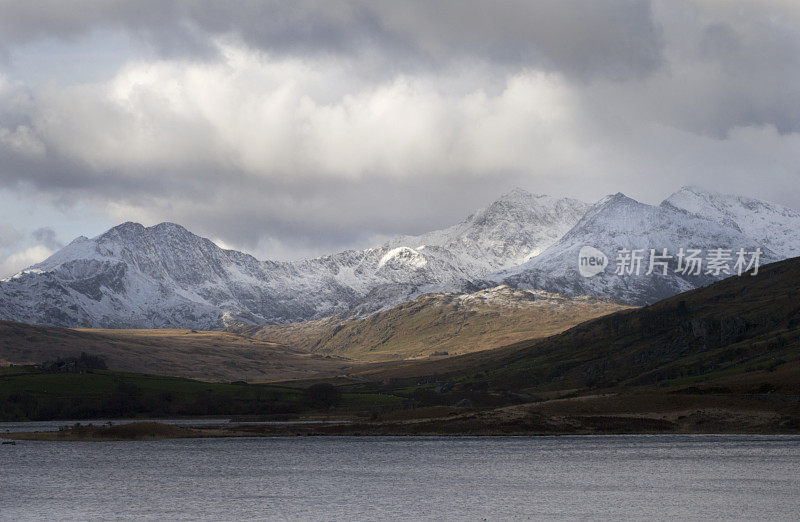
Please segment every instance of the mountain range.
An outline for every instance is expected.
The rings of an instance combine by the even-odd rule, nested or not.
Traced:
[[[641,203],[620,193],[604,198],[590,208],[575,226],[547,250],[524,264],[489,276],[490,280],[519,288],[536,288],[572,296],[585,295],[598,296],[633,305],[646,305],[687,290],[707,285],[731,273],[737,260],[736,253],[741,249],[747,254],[760,249],[760,264],[776,261],[790,256],[800,243],[800,213],[775,205],[762,204],[758,207],[749,207],[744,204],[724,206],[724,202],[734,200],[729,196],[719,196],[694,188],[683,188],[657,207]],[[620,249],[641,251],[639,266],[626,265],[632,273],[619,273],[613,265],[591,278],[579,275],[578,254],[585,245],[605,253],[611,265],[616,264]],[[683,249],[686,255],[690,249],[702,251],[698,257],[703,263],[715,248],[729,251],[728,273],[708,273],[707,265],[701,265],[699,270],[679,271],[677,255]],[[701,197],[730,211],[725,217],[707,210],[707,206],[690,204]],[[653,272],[648,274],[651,249],[666,257],[661,260],[668,266],[653,266]],[[774,235],[767,232],[772,227],[785,229],[785,234]],[[772,224],[758,227],[745,226],[755,221]],[[745,255],[744,259],[749,264],[754,255]]]
[[[394,319],[433,317],[432,328],[393,333],[394,344],[418,332],[433,341],[437,332],[448,335],[452,332],[436,326],[436,310],[475,312],[497,300],[506,307],[514,293],[525,293],[529,309],[544,305],[545,313],[571,303],[567,298],[503,287],[462,296],[425,296],[396,308],[397,314],[379,313],[316,337],[315,345],[297,349],[227,332],[201,332],[189,330],[81,330],[0,322],[0,419],[17,421],[89,418],[237,415],[226,428],[216,424],[202,436],[220,436],[220,430],[241,436],[288,435],[487,435],[671,433],[800,433],[800,307],[795,300],[800,286],[800,257],[764,266],[756,278],[733,277],[644,307],[613,312],[581,323],[557,335],[527,338],[509,345],[454,356],[366,363],[306,350],[339,350],[343,344],[336,337],[372,336],[372,321],[392,327]],[[120,435],[77,426],[74,430],[19,436],[24,439],[87,440],[120,439]],[[153,439],[165,433],[137,429],[127,437]],[[456,345],[461,351],[480,339],[467,335]],[[306,423],[309,417],[347,422]],[[426,301],[449,300],[432,311]],[[241,424],[237,422],[265,419],[284,421]],[[411,315],[401,313],[406,306],[416,309]],[[169,436],[201,436],[184,432]]]
[[[80,237],[44,261],[0,282],[0,319],[36,324],[109,328],[186,328],[217,329],[232,325],[288,323],[323,318],[338,314],[357,319],[430,293],[469,293],[503,284],[519,289],[536,289],[571,296],[585,295],[635,305],[645,304],[720,279],[728,274],[677,275],[676,259],[670,260],[668,275],[616,275],[613,266],[591,278],[578,274],[578,251],[587,244],[603,252],[613,265],[617,249],[667,249],[674,254],[679,248],[762,250],[761,264],[800,254],[800,212],[778,205],[686,186],[656,206],[640,203],[621,194],[610,196],[591,206],[574,199],[557,199],[516,189],[454,226],[422,235],[395,238],[376,248],[348,251],[303,261],[262,261],[242,252],[224,249],[174,223],[164,223],[149,228],[128,221],[94,238]]]

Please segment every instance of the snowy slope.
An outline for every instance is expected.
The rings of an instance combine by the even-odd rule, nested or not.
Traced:
[[[399,237],[389,242],[389,246],[423,246],[430,252],[444,250],[457,260],[462,270],[471,278],[478,278],[495,271],[520,265],[552,245],[577,223],[589,207],[585,202],[568,198],[557,199],[546,195],[532,194],[519,188],[506,194],[486,208],[478,211],[462,222],[452,227],[418,236]]]
[[[0,317],[27,322],[72,326],[121,327],[219,327],[222,312],[232,312],[256,320],[266,320],[272,316],[314,314],[316,304],[322,309],[348,297],[347,289],[339,288],[329,279],[308,277],[293,284],[294,294],[282,282],[296,279],[293,267],[276,263],[263,263],[248,255],[220,248],[210,241],[192,234],[178,225],[167,223],[148,228],[135,223],[124,223],[93,239],[79,238],[47,260],[0,284]],[[314,303],[292,297],[313,294],[318,296]]]
[[[418,236],[399,237],[372,249],[346,251],[313,259],[290,262],[261,261],[241,252],[223,249],[175,224],[165,223],[147,228],[135,223],[124,223],[93,239],[80,237],[42,263],[0,282],[0,319],[65,326],[165,328],[216,328],[235,323],[286,323],[344,313],[357,318],[405,302],[425,293],[470,292],[502,283],[520,289],[538,289],[570,295],[588,295],[641,305],[718,279],[713,275],[684,276],[674,274],[674,260],[667,275],[645,275],[646,263],[640,276],[614,274],[617,249],[666,249],[673,254],[680,248],[716,249],[763,248],[762,264],[799,253],[798,212],[777,205],[685,187],[657,207],[640,203],[617,193],[590,207],[576,200],[552,198],[516,190],[450,228]],[[585,244],[606,252],[610,265],[603,274],[588,278],[578,275],[577,253]]]
[[[452,292],[472,288],[472,281],[500,268],[516,264],[545,249],[578,220],[586,205],[574,200],[558,200],[516,190],[452,228],[418,237],[396,239],[383,246],[359,251],[347,251],[314,259],[291,262],[261,261],[240,252],[223,249],[175,224],[165,223],[147,228],[135,223],[124,223],[93,239],[80,237],[45,261],[0,283],[0,318],[24,322],[66,326],[162,328],[167,327],[217,328],[232,322],[282,323],[322,317],[347,311],[360,315],[387,308],[428,292]]]
[[[777,260],[782,257],[762,246],[763,241],[747,236],[729,223],[712,221],[663,205],[659,207],[643,204],[620,193],[605,198],[590,208],[582,219],[552,247],[523,265],[493,274],[487,278],[494,283],[500,282],[519,288],[535,288],[572,296],[587,295],[608,298],[628,304],[641,305],[648,304],[683,291],[710,283],[727,275],[706,274],[706,264],[702,267],[700,276],[675,274],[677,260],[671,259],[665,276],[661,267],[656,267],[653,273],[648,276],[650,249],[674,255],[681,249],[701,249],[704,259],[713,248],[753,251],[757,246],[762,248],[761,264]],[[609,264],[603,272],[593,277],[583,277],[578,270],[578,255],[583,246],[593,247],[605,253]],[[644,249],[640,273],[616,275],[618,249]]]
[[[777,204],[740,196],[722,194],[697,187],[684,187],[664,201],[661,206],[676,209],[736,228],[749,237],[762,241],[763,245],[782,257],[793,257],[800,256],[800,212]]]

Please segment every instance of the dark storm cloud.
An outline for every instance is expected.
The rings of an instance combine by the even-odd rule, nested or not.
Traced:
[[[741,34],[727,24],[710,24],[703,31],[699,46],[699,54],[702,59],[723,69],[730,81],[719,85],[720,92],[728,98],[718,105],[728,107],[728,113],[722,117],[716,130],[725,132],[732,126],[772,124],[782,133],[800,132],[800,52],[800,34],[794,26],[790,29],[779,24],[750,23],[756,25],[750,29],[756,34]]]
[[[148,43],[166,55],[208,54],[214,51],[206,40],[207,35],[198,33],[194,28],[184,22],[185,9],[181,2],[169,0],[138,0],[132,3],[121,0],[79,0],[67,2],[59,0],[34,0],[22,2],[11,0],[0,0],[0,47],[6,55],[10,54],[15,46],[46,39],[60,39],[68,42],[86,35],[95,30],[124,30]]]
[[[218,190],[205,201],[170,202],[170,209],[158,214],[164,218],[192,223],[196,232],[221,239],[271,259],[281,259],[318,256],[350,248],[361,248],[378,245],[390,236],[425,233],[435,226],[454,224],[467,217],[467,213],[490,203],[493,199],[521,182],[511,175],[482,180],[434,179],[396,184],[379,181],[300,184],[290,187],[265,187],[263,183],[252,182],[247,189]],[[224,213],[209,211],[210,208],[226,208]],[[454,184],[461,185],[454,191]]]
[[[64,246],[63,243],[58,240],[56,236],[56,232],[50,227],[42,227],[32,231],[32,237],[37,243],[42,245],[51,250],[57,250]]]
[[[583,78],[602,77],[621,79],[640,77],[649,74],[661,65],[663,42],[660,29],[653,19],[650,1],[613,0],[601,2],[585,0],[547,0],[535,2],[487,2],[468,0],[443,2],[418,2],[414,10],[406,10],[396,3],[387,3],[384,18],[389,25],[408,35],[433,57],[446,60],[454,56],[471,55],[502,63],[548,68]]]
[[[664,120],[687,130],[722,137],[737,127],[773,125],[782,135],[800,131],[800,3],[779,0],[758,2],[736,1],[727,2],[676,0],[659,2],[657,18],[667,35],[668,63],[653,81],[660,84],[660,102]]]
[[[0,4],[0,42],[8,53],[16,45],[44,38],[74,39],[96,29],[124,29],[169,56],[183,53],[194,56],[212,52],[207,38],[219,35],[235,35],[252,47],[279,54],[302,55],[361,55],[377,53],[388,70],[446,65],[452,59],[477,58],[515,66],[546,67],[582,77],[607,76],[620,79],[645,75],[661,65],[662,40],[659,28],[652,20],[650,2],[638,0],[542,0],[535,2],[489,2],[474,0],[458,0],[398,2],[390,1],[261,1],[233,2],[174,0],[105,1],[79,0],[71,2],[3,0]]]

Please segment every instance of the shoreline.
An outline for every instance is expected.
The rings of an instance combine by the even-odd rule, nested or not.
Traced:
[[[498,423],[472,422],[473,418],[452,420],[430,419],[413,422],[347,422],[320,424],[307,424],[253,425],[241,424],[197,426],[186,427],[156,422],[135,422],[110,426],[96,425],[83,425],[55,431],[40,431],[0,433],[2,441],[34,441],[95,442],[145,440],[161,440],[191,438],[293,437],[390,436],[431,437],[559,436],[580,435],[588,436],[625,435],[800,435],[800,428],[769,425],[726,425],[714,423],[702,428],[688,429],[655,422],[652,418],[619,417],[594,417],[578,424],[551,423],[556,419],[548,419],[551,424],[514,422]]]

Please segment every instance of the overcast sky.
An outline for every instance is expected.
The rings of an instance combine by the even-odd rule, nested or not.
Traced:
[[[795,0],[656,0],[432,1],[257,1],[227,2],[196,0],[0,0],[0,277],[41,260],[77,235],[93,236],[118,223],[174,221],[225,246],[248,251],[261,258],[287,259],[373,245],[395,234],[418,233],[452,224],[514,187],[590,201],[618,191],[654,204],[686,183],[800,207],[800,4]]]

